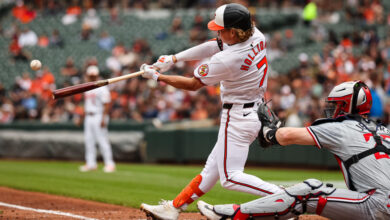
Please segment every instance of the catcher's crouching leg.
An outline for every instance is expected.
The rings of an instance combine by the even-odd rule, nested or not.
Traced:
[[[325,207],[327,201],[325,196],[334,192],[336,188],[324,186],[321,181],[314,179],[308,179],[303,182],[290,187],[281,192],[258,199],[247,203],[241,204],[239,208],[235,207],[232,205],[216,205],[213,207],[215,213],[222,217],[229,218],[236,220],[239,219],[239,220],[252,218],[282,219],[287,219],[307,212],[321,214],[322,209]],[[308,210],[307,202],[316,203],[315,208],[309,207],[313,210]]]
[[[199,174],[193,179],[191,181],[179,194],[173,201],[173,203],[174,207],[179,208],[183,206],[183,205],[187,205],[191,203],[195,200],[202,196],[204,193],[199,188],[199,186],[202,180],[202,176]]]

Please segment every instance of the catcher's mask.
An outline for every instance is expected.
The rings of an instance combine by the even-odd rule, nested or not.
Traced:
[[[328,96],[326,101],[325,116],[328,118],[336,118],[336,117],[348,114],[358,114],[363,115],[369,113],[372,105],[372,97],[369,89],[367,85],[361,81],[348,81],[340,84],[334,87]]]

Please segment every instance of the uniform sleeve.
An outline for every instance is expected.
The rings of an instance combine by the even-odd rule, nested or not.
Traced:
[[[313,126],[311,126],[307,127],[308,132],[309,132],[316,144],[318,148],[325,148],[329,150],[333,153],[338,153],[344,144],[345,138],[345,129],[342,129],[342,124],[337,122],[328,122],[330,123],[325,123]]]
[[[201,60],[210,57],[224,49],[222,48],[226,46],[228,46],[222,43],[222,41],[218,41],[217,39],[212,39],[214,40],[211,40],[191,48],[190,48],[175,55],[178,61],[184,61]]]
[[[107,103],[111,102],[111,95],[109,90],[107,86],[103,86],[105,87],[102,87],[100,94],[100,98],[102,103]]]
[[[198,66],[194,71],[194,77],[198,78],[203,84],[208,85],[214,85],[220,82],[220,81],[229,79],[231,74],[231,70],[223,63],[223,61],[214,56],[213,56],[211,60]]]

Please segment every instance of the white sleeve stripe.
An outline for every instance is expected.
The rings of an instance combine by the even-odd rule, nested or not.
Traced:
[[[316,145],[320,150],[322,147],[315,133],[314,132],[310,127],[306,127],[307,130],[313,139]]]
[[[355,199],[356,198],[348,198],[338,197],[334,197],[328,196],[327,199],[329,201],[341,202],[348,203],[361,203],[368,199],[371,196],[369,195],[365,195],[364,197]]]

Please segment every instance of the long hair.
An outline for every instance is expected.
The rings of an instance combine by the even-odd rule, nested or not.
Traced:
[[[235,31],[237,38],[238,36],[239,42],[239,43],[244,42],[247,40],[253,35],[254,31],[254,24],[252,21],[251,28],[245,31],[241,29],[234,28],[230,28]]]

